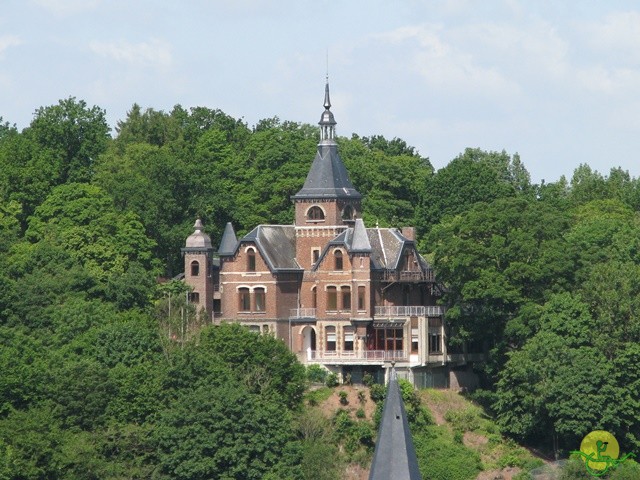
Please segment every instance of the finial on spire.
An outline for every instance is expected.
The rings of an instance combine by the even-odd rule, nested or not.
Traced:
[[[324,106],[326,110],[329,110],[331,106],[330,99],[329,90],[329,86],[328,77],[327,75],[327,79],[325,87],[325,91]]]

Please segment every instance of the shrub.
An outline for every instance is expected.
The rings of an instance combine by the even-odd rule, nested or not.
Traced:
[[[346,405],[349,403],[348,399],[348,395],[346,391],[342,390],[338,392],[338,394],[340,398],[340,402],[342,405]]]
[[[337,386],[338,384],[338,378],[336,374],[334,373],[329,373],[326,378],[325,382],[327,386],[328,387],[333,388]]]
[[[306,371],[306,377],[309,382],[314,383],[325,383],[328,375],[328,371],[320,365],[314,365],[316,364],[307,366]]]
[[[363,408],[359,408],[356,412],[356,417],[360,419],[362,419],[366,417],[365,412]]]
[[[375,384],[370,387],[370,396],[372,400],[376,403],[382,402],[384,400],[386,393],[386,387],[382,385],[376,384]]]
[[[364,386],[371,387],[375,382],[375,380],[372,374],[368,372],[364,373],[364,374],[362,378],[362,382]]]
[[[479,409],[470,407],[463,410],[450,410],[446,412],[444,418],[451,423],[454,428],[464,432],[476,430],[480,427]]]
[[[362,404],[366,403],[366,396],[364,391],[363,390],[359,390],[357,394],[359,402]]]

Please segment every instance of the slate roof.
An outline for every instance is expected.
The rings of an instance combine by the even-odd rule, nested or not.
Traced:
[[[296,259],[295,227],[291,225],[261,225],[256,227],[239,241],[238,245],[244,242],[251,242],[255,244],[263,258],[268,265],[271,271],[294,270],[302,270]]]
[[[338,153],[337,145],[334,143],[321,143],[318,147],[317,152],[302,189],[291,199],[308,199],[339,198],[360,199],[363,197],[354,187],[349,178],[345,167]]]
[[[374,455],[371,466],[369,480],[388,480],[392,479],[415,480],[421,480],[415,448],[413,444],[407,417],[399,387],[395,370],[392,369],[384,404]]]
[[[236,248],[238,245],[238,241],[234,230],[231,222],[227,222],[220,244],[218,251],[218,255],[231,255],[235,254]]]
[[[314,159],[302,189],[295,195],[290,198],[295,199],[311,199],[340,198],[361,199],[361,195],[355,188],[349,178],[345,167],[339,155],[335,137],[335,127],[336,123],[333,114],[330,110],[329,87],[328,82],[325,88],[324,111],[319,122],[321,134],[321,138],[316,155]]]

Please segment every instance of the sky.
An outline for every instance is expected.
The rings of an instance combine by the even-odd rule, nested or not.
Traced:
[[[380,135],[404,139],[439,170],[468,147],[519,154],[534,181],[554,182],[564,174],[569,180],[575,168],[583,162],[606,176],[612,167],[621,167],[637,178],[640,172],[640,1],[455,0],[369,0],[365,1],[291,0],[0,0],[0,117],[21,129],[28,126],[36,109],[72,96],[105,109],[111,128],[124,119],[133,104],[169,112],[173,106],[218,108],[253,127],[260,119],[277,116],[283,120],[316,124],[321,115],[327,65],[338,135]]]

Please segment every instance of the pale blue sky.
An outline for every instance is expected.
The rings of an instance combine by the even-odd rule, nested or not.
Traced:
[[[111,126],[124,117],[133,103],[168,111],[176,104],[217,108],[252,125],[265,116],[315,124],[322,110],[326,53],[328,49],[332,102],[340,136],[380,134],[404,139],[439,169],[467,147],[519,152],[534,181],[554,181],[585,163],[605,174],[614,166],[621,166],[635,176],[640,176],[640,2],[631,1],[415,0],[400,1],[212,0],[0,0],[0,116],[21,128],[28,125],[35,109],[71,95],[106,109]]]

